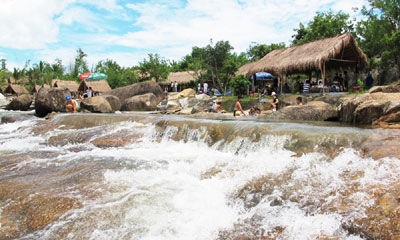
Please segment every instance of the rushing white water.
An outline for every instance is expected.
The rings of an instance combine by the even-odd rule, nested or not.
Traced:
[[[30,129],[39,120],[30,120],[0,125],[0,152],[5,156],[12,153],[26,153],[31,157],[18,162],[12,169],[39,168],[46,169],[95,164],[99,169],[98,174],[87,183],[80,181],[84,188],[65,187],[57,193],[79,199],[83,207],[69,211],[43,229],[26,235],[22,239],[38,238],[45,239],[96,239],[229,239],[233,236],[247,235],[261,237],[278,230],[277,239],[316,239],[320,237],[337,237],[341,239],[362,239],[358,236],[350,234],[343,229],[342,224],[363,216],[366,208],[373,204],[373,188],[388,185],[399,179],[400,163],[397,159],[385,159],[375,160],[361,157],[355,149],[345,148],[338,155],[331,158],[317,150],[300,156],[285,148],[285,144],[293,140],[290,135],[264,135],[256,142],[240,135],[230,142],[219,140],[211,145],[205,134],[207,128],[193,128],[185,125],[185,140],[177,140],[171,137],[179,131],[177,126],[168,126],[161,132],[154,123],[122,122],[88,129],[74,130],[58,129],[45,134],[35,136]],[[99,148],[91,144],[92,139],[126,131],[144,134],[136,142],[119,147]],[[83,142],[67,144],[63,146],[53,146],[47,143],[51,136],[66,133],[88,134],[96,133]],[[370,130],[331,128],[330,131],[364,134]],[[95,188],[100,194],[89,198],[83,189]],[[344,198],[352,209],[344,212],[338,210]],[[311,127],[304,124],[303,129],[311,129],[315,132],[324,132],[328,127]],[[256,192],[251,188],[259,180],[263,187]],[[43,153],[55,153],[49,157]],[[79,152],[70,150],[80,147]],[[356,185],[358,190],[350,191]],[[82,172],[79,177],[90,172]]]

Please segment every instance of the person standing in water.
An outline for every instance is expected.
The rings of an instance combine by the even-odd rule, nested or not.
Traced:
[[[67,112],[75,113],[76,111],[76,106],[74,102],[68,94],[66,97],[67,102],[66,107]]]
[[[246,115],[243,110],[241,104],[242,98],[243,97],[239,96],[237,102],[236,102],[233,115],[235,116],[233,117],[240,117],[241,115],[241,113],[246,116]]]
[[[272,111],[274,112],[278,110],[279,100],[275,92],[271,92],[273,93],[271,94],[273,98],[272,105],[273,106]]]

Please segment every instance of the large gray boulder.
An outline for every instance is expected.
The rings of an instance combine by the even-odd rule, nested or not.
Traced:
[[[285,120],[308,121],[321,121],[334,120],[338,118],[338,112],[331,105],[321,101],[314,101],[302,106],[288,106],[276,112],[274,112],[265,116],[267,119],[274,120]]]
[[[6,109],[8,110],[21,111],[25,111],[29,110],[32,103],[32,99],[31,96],[27,95],[22,95],[15,98],[7,105]]]
[[[37,94],[36,96],[35,103],[35,107],[36,115],[40,117],[44,117],[48,114],[52,112],[66,112],[66,96],[71,94],[69,90],[65,88],[41,88]]]
[[[149,93],[145,94],[136,96],[126,99],[121,109],[124,111],[152,111],[157,109],[157,106],[159,102],[157,97],[152,93]]]
[[[107,100],[111,107],[113,112],[119,111],[121,108],[121,102],[119,98],[115,96],[111,95],[106,95],[103,97]]]
[[[146,81],[148,82],[143,82],[111,90],[111,91],[106,93],[105,95],[112,95],[117,97],[120,99],[121,103],[123,103],[129,98],[139,95],[141,95],[149,93],[153,93],[158,103],[163,99],[164,94],[161,88],[158,83],[151,81]]]
[[[87,110],[94,113],[111,113],[114,111],[113,110],[110,104],[106,99],[105,97],[101,96],[96,96],[94,97],[83,99],[80,105],[81,110]]]

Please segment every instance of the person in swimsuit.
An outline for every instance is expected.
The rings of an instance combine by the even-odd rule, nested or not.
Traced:
[[[242,112],[243,115],[246,115],[243,110],[241,104],[242,98],[243,97],[239,96],[237,101],[235,105],[234,111],[233,113],[234,117],[240,117]]]

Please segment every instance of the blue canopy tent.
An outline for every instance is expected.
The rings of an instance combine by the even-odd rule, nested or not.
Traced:
[[[274,80],[274,76],[270,73],[264,72],[259,72],[254,75],[251,76],[252,85],[251,88],[254,93],[255,89],[255,80],[257,81],[272,81]],[[263,85],[266,83],[262,84]],[[254,78],[255,75],[255,79]]]

